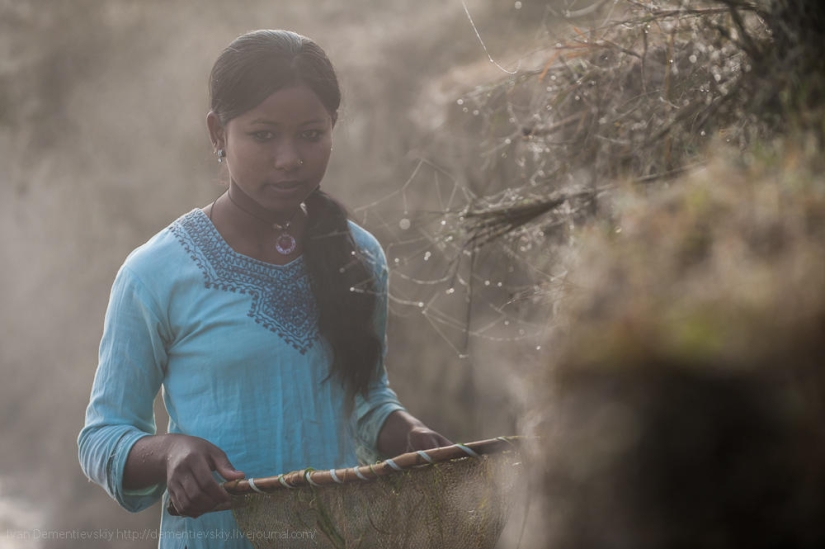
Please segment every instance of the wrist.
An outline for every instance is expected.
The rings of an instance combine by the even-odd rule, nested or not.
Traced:
[[[166,483],[167,478],[167,466],[172,446],[176,443],[176,438],[183,435],[164,434],[146,436],[137,440],[130,451],[124,467],[123,478],[123,487],[127,490],[137,490],[158,484]]]

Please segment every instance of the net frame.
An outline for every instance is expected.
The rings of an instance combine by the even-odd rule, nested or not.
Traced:
[[[231,506],[239,527],[256,549],[295,547],[298,542],[285,536],[286,531],[298,529],[312,530],[312,539],[306,538],[301,546],[341,549],[355,547],[414,549],[437,547],[488,549],[494,547],[505,526],[515,479],[520,463],[520,437],[498,437],[491,439],[407,453],[377,463],[342,469],[314,470],[309,468],[269,477],[253,478],[224,482],[223,486],[232,497]],[[176,514],[170,502],[169,513]]]

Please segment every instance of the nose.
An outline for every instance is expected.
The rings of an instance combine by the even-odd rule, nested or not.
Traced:
[[[284,171],[292,171],[300,167],[303,163],[298,150],[294,143],[287,141],[281,143],[274,152],[274,165],[276,169]]]

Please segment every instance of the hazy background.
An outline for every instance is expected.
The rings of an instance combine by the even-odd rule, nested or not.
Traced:
[[[159,507],[134,516],[125,512],[85,478],[78,467],[76,442],[96,365],[97,348],[111,280],[127,254],[181,214],[210,202],[223,190],[205,127],[207,77],[215,56],[237,35],[256,28],[287,28],[312,37],[326,49],[339,72],[345,94],[332,163],[323,185],[344,201],[389,250],[391,264],[406,244],[399,220],[426,218],[424,209],[456,205],[470,182],[446,165],[429,165],[426,146],[448,118],[446,111],[464,91],[504,75],[487,58],[458,0],[314,0],[301,2],[113,0],[0,0],[0,233],[4,264],[0,274],[0,365],[3,375],[0,385],[0,549],[23,547],[154,547],[157,542],[15,541],[6,536],[9,531],[64,531],[157,528]],[[499,310],[468,311],[459,303],[439,305],[451,281],[436,257],[420,271],[421,282],[446,277],[438,284],[423,284],[394,276],[389,361],[391,381],[410,410],[450,438],[464,441],[513,433],[517,405],[503,356],[522,365],[534,359],[520,333],[499,338],[462,338],[464,322],[501,321],[507,314]],[[549,23],[545,2],[490,0],[466,1],[489,50],[504,67],[515,67],[509,52],[519,51]],[[423,262],[427,240],[416,237],[414,257]]]

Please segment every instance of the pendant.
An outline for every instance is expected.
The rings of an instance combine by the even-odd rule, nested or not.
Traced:
[[[275,247],[276,251],[282,255],[289,255],[295,251],[296,247],[296,241],[293,236],[286,232],[282,232],[276,239]]]

